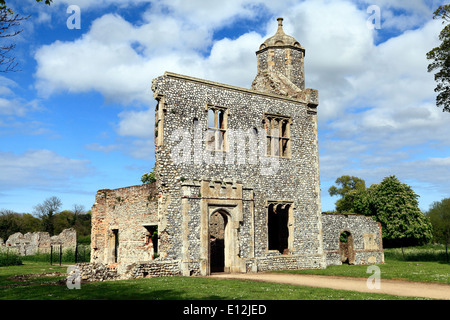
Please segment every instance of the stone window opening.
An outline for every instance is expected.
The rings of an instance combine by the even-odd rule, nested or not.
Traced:
[[[109,240],[110,254],[110,261],[113,263],[117,263],[119,259],[118,254],[119,256],[119,230],[117,229],[112,229],[111,232],[111,236]]]
[[[144,226],[147,231],[146,237],[145,240],[145,245],[148,247],[153,249],[153,258],[156,258],[158,255],[158,226],[156,225],[147,225],[149,226]]]
[[[268,208],[268,250],[276,250],[283,254],[289,254],[289,217],[290,205],[274,204],[270,204]]]
[[[207,142],[207,150],[214,151],[226,151],[226,144],[227,122],[227,109],[222,107],[214,106],[208,106],[208,126],[206,144]]]
[[[269,156],[285,158],[290,158],[291,154],[290,143],[290,128],[291,120],[289,117],[285,117],[277,115],[265,115],[263,122],[266,132],[266,155]]]

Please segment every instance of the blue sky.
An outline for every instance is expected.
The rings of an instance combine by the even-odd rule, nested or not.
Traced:
[[[52,195],[60,197],[66,210],[79,203],[90,210],[97,190],[107,188],[111,189],[139,184],[141,175],[152,169],[154,162],[154,102],[151,89],[152,79],[169,71],[248,88],[256,74],[256,51],[264,40],[276,32],[278,16],[284,17],[284,31],[297,39],[306,50],[306,86],[319,90],[320,103],[318,111],[322,210],[332,210],[337,199],[329,196],[327,190],[340,175],[354,175],[366,180],[367,185],[378,183],[386,176],[395,175],[416,190],[422,210],[428,210],[430,203],[450,196],[450,115],[436,108],[433,75],[427,72],[426,52],[439,44],[438,35],[443,25],[432,19],[432,13],[443,1],[296,0],[276,1],[263,0],[223,1],[199,0],[186,1],[178,0],[55,0],[50,8],[31,0],[9,0],[9,5],[18,13],[32,16],[22,24],[23,32],[14,39],[20,72],[0,74],[0,208],[32,213],[34,206]],[[80,29],[68,29],[69,5],[80,7]],[[380,28],[368,29],[367,21],[373,22],[373,12],[366,9],[374,5],[380,9]]]

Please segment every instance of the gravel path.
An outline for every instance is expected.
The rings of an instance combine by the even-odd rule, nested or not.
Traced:
[[[273,273],[262,273],[232,274],[218,273],[210,276],[214,278],[221,278],[273,282],[297,285],[326,288],[348,290],[373,293],[381,293],[401,296],[420,297],[430,298],[444,300],[450,300],[450,285],[432,283],[412,282],[384,279],[380,279],[380,288],[369,289],[367,283],[367,278],[342,277],[334,276],[311,275],[295,274]]]

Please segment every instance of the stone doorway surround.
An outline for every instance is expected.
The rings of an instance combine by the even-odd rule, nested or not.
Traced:
[[[224,219],[224,272],[236,273],[245,272],[245,264],[239,257],[240,246],[239,241],[239,230],[240,224],[243,220],[242,203],[242,184],[235,184],[233,188],[222,188],[221,186],[211,185],[210,181],[202,181],[201,190],[202,197],[200,206],[201,214],[200,257],[201,261],[200,266],[200,273],[205,276],[211,274],[211,261],[210,234],[211,236],[210,224],[211,216],[218,212],[221,214]]]

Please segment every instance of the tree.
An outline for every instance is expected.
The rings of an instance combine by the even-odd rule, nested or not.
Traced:
[[[11,210],[3,209],[0,212],[0,236],[5,242],[9,237],[9,236],[17,232],[20,232],[24,234],[28,232],[35,232],[39,230],[41,224],[39,219],[29,214],[20,214]]]
[[[13,13],[11,9],[7,7],[6,0],[0,0],[0,9],[6,9],[11,13]],[[54,0],[36,0],[36,2],[42,2],[46,4],[46,5],[50,5],[53,1]]]
[[[434,240],[445,245],[446,251],[446,258],[447,262],[449,261],[448,252],[448,246],[450,243],[450,197],[438,202],[434,202],[430,207],[430,210],[427,212],[427,216],[430,220],[433,227],[433,234]]]
[[[336,201],[336,211],[341,213],[346,212],[352,212],[354,198],[358,196],[360,192],[365,191],[365,181],[357,177],[344,175],[338,178],[335,182],[336,184],[342,186],[339,188],[335,186],[330,187],[328,191],[331,197],[332,196],[338,195],[342,197]]]
[[[450,5],[441,5],[434,13],[433,19],[443,19],[442,23],[446,24],[440,33],[439,38],[441,42],[440,46],[434,48],[427,53],[427,59],[434,61],[428,65],[428,72],[438,71],[435,74],[435,80],[437,83],[435,90],[438,94],[436,98],[436,105],[439,107],[443,107],[443,111],[450,112],[450,25],[445,23],[450,22]]]
[[[16,36],[24,30],[17,30],[16,27],[20,26],[21,22],[29,18],[31,16],[22,17],[17,14],[14,14],[13,10],[6,5],[6,0],[0,0],[0,38],[10,38]],[[17,71],[16,68],[18,64],[15,60],[15,57],[11,54],[16,46],[13,42],[8,44],[0,44],[0,72],[8,72]],[[44,3],[48,5],[53,1],[51,0],[45,0]],[[43,2],[43,0],[36,0],[36,2]]]
[[[152,183],[156,181],[156,179],[154,171],[155,167],[153,167],[151,172],[143,174],[141,178],[141,182],[145,184],[148,183]]]
[[[34,208],[34,212],[42,221],[43,231],[48,232],[52,237],[54,234],[54,228],[55,230],[54,221],[54,215],[59,212],[60,208],[61,208],[62,204],[61,200],[57,197],[53,196],[53,197],[48,198],[41,204],[36,205]]]
[[[394,176],[390,176],[383,179],[380,184],[371,185],[366,191],[361,193],[359,197],[355,198],[353,210],[365,215],[371,216],[382,225],[383,241],[386,246],[398,246],[419,245],[427,243],[432,239],[432,229],[430,221],[421,211],[418,206],[418,195],[406,184],[402,183]]]

